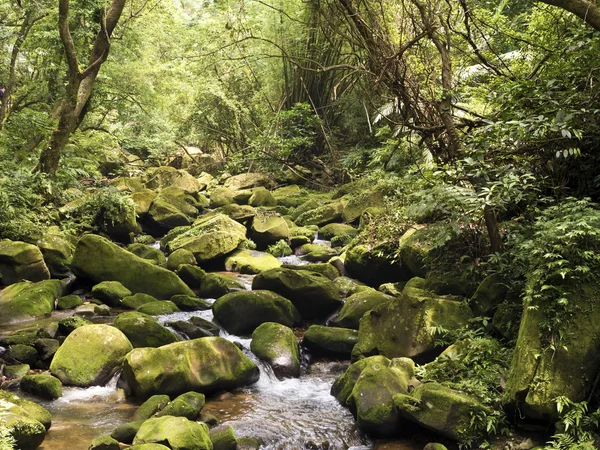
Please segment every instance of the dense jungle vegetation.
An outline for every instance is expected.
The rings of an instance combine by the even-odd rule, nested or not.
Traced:
[[[364,275],[369,285],[406,279],[381,274],[407,269],[425,279],[436,294],[461,296],[475,314],[467,326],[451,330],[440,324],[427,329],[438,346],[467,342],[467,351],[416,368],[420,380],[438,382],[475,397],[484,405],[459,437],[463,446],[486,446],[489,439],[525,422],[545,428],[550,449],[597,449],[599,420],[600,322],[596,322],[600,287],[600,9],[595,0],[46,0],[0,0],[0,238],[36,244],[51,232],[77,237],[89,232],[108,235],[122,243],[140,242],[135,226],[116,233],[114,227],[136,213],[135,189],[122,180],[144,177],[163,165],[184,170],[197,178],[209,173],[218,180],[242,173],[265,173],[277,186],[298,185],[320,202],[352,197],[367,204],[346,222],[358,226],[358,232],[333,241],[343,257],[361,247],[378,273]],[[408,230],[415,230],[422,266],[412,268],[404,245]],[[271,253],[286,252],[288,241],[269,247]]]

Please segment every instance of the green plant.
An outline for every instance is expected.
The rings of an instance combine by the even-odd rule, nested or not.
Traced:
[[[282,257],[292,255],[293,251],[289,245],[287,241],[282,239],[267,248],[267,252],[277,257]]]
[[[14,450],[16,442],[14,438],[11,433],[10,429],[4,425],[0,424],[0,450]]]
[[[557,426],[557,432],[547,444],[545,450],[593,450],[597,448],[595,444],[600,424],[600,410],[589,413],[587,401],[577,403],[573,402],[567,397],[562,396],[555,399],[559,420]]]

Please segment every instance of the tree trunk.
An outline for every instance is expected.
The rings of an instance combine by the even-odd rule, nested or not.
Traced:
[[[587,23],[587,24],[600,31],[600,9],[595,2],[584,0],[539,0],[543,3],[561,8],[574,14]]]
[[[486,204],[484,207],[484,218],[490,241],[490,244],[492,253],[496,253],[502,250],[502,239],[499,230],[496,216],[495,212],[491,206]]]

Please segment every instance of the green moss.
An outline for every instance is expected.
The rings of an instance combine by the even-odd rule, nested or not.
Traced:
[[[163,253],[159,250],[148,245],[137,243],[135,243],[128,246],[127,248],[130,252],[143,259],[150,261],[151,263],[159,266],[166,263],[166,259]]]
[[[316,353],[331,356],[345,357],[349,358],[354,346],[358,341],[358,331],[345,328],[320,326],[318,325],[311,325],[304,334],[303,345]]]
[[[114,321],[113,326],[120,330],[129,340],[134,348],[143,347],[158,347],[178,341],[178,337],[165,327],[158,323],[158,321],[149,315],[138,312],[125,312],[118,315]]]
[[[156,417],[171,416],[184,417],[190,420],[197,420],[205,404],[205,397],[203,394],[195,392],[188,392],[179,396],[173,400],[160,411],[156,415]]]
[[[20,320],[45,317],[50,315],[54,308],[55,300],[62,296],[64,287],[60,280],[48,280],[35,283],[27,282],[22,282],[14,284],[0,291],[0,322],[16,321]]]
[[[158,412],[162,410],[170,401],[169,395],[160,394],[152,396],[146,400],[143,404],[139,406],[133,416],[133,421],[143,421],[148,419]]]
[[[386,304],[392,301],[393,297],[374,290],[366,290],[352,295],[348,297],[342,308],[332,322],[336,326],[358,330],[360,320],[367,312],[380,305]]]
[[[126,297],[131,296],[132,292],[124,286],[119,281],[104,281],[92,287],[92,295],[97,299],[110,306],[116,307],[121,305],[121,301]]]
[[[87,450],[120,450],[119,442],[110,436],[101,436],[92,440]]]
[[[170,254],[167,263],[167,269],[175,271],[183,264],[196,265],[196,259],[194,255],[191,251],[182,248],[177,250]]]
[[[137,293],[137,294],[124,297],[120,303],[122,307],[137,310],[142,306],[146,304],[156,302],[157,299],[150,295],[141,293]]]
[[[47,373],[36,375],[27,375],[22,378],[20,386],[23,391],[43,398],[56,399],[62,396],[62,383],[56,378]]]
[[[176,304],[168,300],[164,300],[162,301],[158,301],[146,303],[138,308],[138,312],[154,316],[169,314],[180,311]]]
[[[271,254],[252,250],[238,250],[227,258],[225,261],[226,270],[237,272],[244,274],[257,274],[265,270],[281,267],[281,262]]]
[[[298,377],[300,374],[300,362],[298,345],[294,333],[290,328],[278,323],[266,322],[257,327],[252,334],[251,350],[258,358],[269,363],[278,377]]]
[[[56,309],[61,310],[72,309],[83,304],[83,300],[77,295],[70,295],[64,296],[59,298],[56,305]]]
[[[213,446],[213,450],[237,450],[237,441],[233,427],[230,425],[225,425],[223,426],[217,427],[210,430],[210,438],[212,442]]]

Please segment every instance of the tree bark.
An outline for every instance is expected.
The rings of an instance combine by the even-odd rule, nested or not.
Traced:
[[[572,13],[587,23],[587,24],[600,31],[600,9],[596,3],[588,0],[539,0],[540,2],[561,8]]]
[[[126,0],[113,0],[107,13],[101,17],[100,30],[96,37],[88,62],[88,66],[83,70],[79,70],[79,64],[74,42],[71,35],[69,25],[69,0],[59,0],[59,31],[65,52],[69,70],[69,80],[67,90],[67,97],[64,102],[64,107],[61,112],[58,124],[51,137],[48,145],[41,153],[38,169],[53,176],[58,168],[61,154],[72,133],[76,131],[85,116],[87,105],[91,95],[93,86],[101,66],[107,59],[110,48],[110,39],[124,8]]]
[[[491,252],[494,253],[501,251],[502,247],[502,240],[498,226],[495,212],[491,206],[486,204],[484,207],[484,218],[490,241]]]

